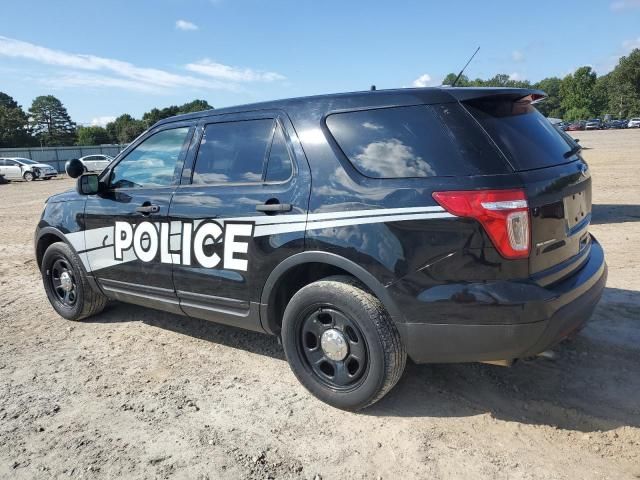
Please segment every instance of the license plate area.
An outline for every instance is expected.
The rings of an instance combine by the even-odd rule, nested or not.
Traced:
[[[583,191],[564,197],[563,201],[565,214],[565,217],[569,231],[573,230],[578,225],[587,220],[590,213],[590,202],[586,191]]]

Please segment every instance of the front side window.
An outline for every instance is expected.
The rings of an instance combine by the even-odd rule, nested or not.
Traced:
[[[190,127],[179,128],[161,131],[149,137],[131,151],[116,166],[113,171],[111,181],[111,188],[133,188],[169,186],[173,183],[176,167],[180,161],[182,152],[187,148],[190,137],[189,133]]]
[[[206,126],[197,156],[192,180],[192,184],[250,183],[262,181],[265,161],[272,140],[275,121],[271,119],[252,120],[210,124]]]

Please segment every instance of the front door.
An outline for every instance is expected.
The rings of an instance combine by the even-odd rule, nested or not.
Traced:
[[[87,263],[103,289],[111,297],[125,301],[179,313],[179,308],[172,281],[172,260],[169,252],[170,226],[167,219],[171,198],[178,182],[183,163],[194,129],[193,125],[183,124],[176,126],[162,126],[160,130],[150,132],[133,146],[114,167],[102,175],[101,180],[108,183],[106,191],[88,197],[85,212],[85,238],[87,253]]]
[[[276,265],[289,256],[304,250],[304,232],[310,187],[309,169],[290,122],[284,114],[264,112],[229,116],[211,117],[199,124],[199,146],[195,145],[186,164],[181,184],[175,192],[169,213],[170,218],[181,231],[182,246],[181,255],[174,264],[174,284],[183,311],[188,315],[260,331],[258,310],[261,291],[266,279]]]

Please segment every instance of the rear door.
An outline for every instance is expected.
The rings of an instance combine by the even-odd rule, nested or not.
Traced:
[[[310,176],[307,164],[288,118],[280,112],[254,112],[244,114],[210,117],[199,125],[199,143],[190,154],[190,160],[183,173],[182,183],[174,195],[169,214],[173,226],[181,230],[181,255],[174,265],[174,284],[183,311],[188,315],[257,330],[261,330],[258,312],[259,300],[264,282],[275,266],[288,257],[304,249],[304,229],[310,189]]]
[[[170,234],[167,219],[171,198],[177,186],[184,159],[194,130],[194,124],[187,123],[165,125],[147,134],[130,149],[111,170],[103,174],[103,180],[109,185],[105,191],[88,197],[85,210],[85,239],[89,266],[101,286],[110,296],[125,301],[179,313],[179,308],[172,281],[172,259],[168,252]]]
[[[542,283],[550,283],[567,275],[580,266],[582,261],[586,261],[589,249],[588,229],[591,217],[591,180],[588,167],[579,154],[579,147],[568,135],[560,132],[539,113],[527,97],[519,99],[493,97],[464,102],[465,106],[492,138],[522,180],[526,191],[531,213],[531,240],[530,273],[543,275]],[[557,271],[551,275],[552,266]]]

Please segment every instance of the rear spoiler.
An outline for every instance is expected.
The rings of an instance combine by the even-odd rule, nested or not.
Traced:
[[[461,102],[476,100],[489,100],[493,98],[505,100],[511,99],[514,101],[523,100],[527,100],[525,97],[531,97],[528,99],[532,104],[547,97],[544,91],[535,89],[496,87],[446,87],[441,89],[447,92],[457,100]]]

